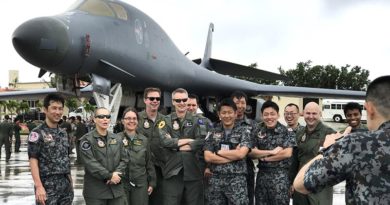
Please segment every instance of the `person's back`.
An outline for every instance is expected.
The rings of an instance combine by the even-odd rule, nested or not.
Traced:
[[[350,134],[351,128],[345,130],[344,134],[337,133],[327,136],[324,145],[324,149],[320,150],[319,154],[305,165],[299,172],[294,182],[294,188],[303,194],[316,193],[327,187],[332,186],[346,179],[346,204],[390,204],[390,109],[390,95],[387,93],[390,88],[390,76],[383,76],[372,81],[367,89],[365,107],[367,111],[367,128],[372,131],[364,132],[358,132]]]

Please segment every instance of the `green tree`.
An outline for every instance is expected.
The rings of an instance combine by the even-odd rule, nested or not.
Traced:
[[[89,114],[91,117],[96,108],[96,106],[91,104],[87,101],[85,103],[84,101],[83,107],[84,105],[85,112],[89,113]]]
[[[15,111],[16,113],[17,108],[19,107],[19,103],[17,101],[13,100],[8,100],[7,104],[6,102],[6,107],[7,109],[10,113],[11,120]]]
[[[288,70],[286,71],[279,67],[280,74],[285,75],[292,80],[285,82],[285,85],[290,86],[310,87],[319,88],[339,89],[348,90],[353,90],[364,91],[369,82],[368,78],[369,74],[369,71],[356,66],[351,69],[348,68],[351,66],[347,65],[339,68],[333,65],[325,65],[327,66],[319,65],[311,66],[311,62],[310,60],[306,62],[299,62],[295,69]]]
[[[69,111],[73,111],[79,106],[79,102],[77,98],[73,97],[69,98],[68,97],[65,101],[65,106],[67,106],[69,110]]]

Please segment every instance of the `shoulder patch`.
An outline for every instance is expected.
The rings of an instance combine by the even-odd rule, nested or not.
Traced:
[[[90,149],[91,148],[91,144],[87,141],[83,141],[80,146],[82,150],[86,151]]]
[[[199,117],[198,122],[199,125],[204,125],[204,123],[203,119],[200,119]]]
[[[31,132],[29,135],[29,139],[28,137],[29,142],[36,142],[39,138],[39,134],[36,132]]]
[[[165,121],[161,120],[158,125],[158,128],[161,129],[165,127]]]

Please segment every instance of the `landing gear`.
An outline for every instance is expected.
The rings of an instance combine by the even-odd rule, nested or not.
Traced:
[[[111,112],[111,122],[109,130],[112,131],[114,126],[115,126],[117,119],[121,101],[122,97],[122,88],[120,83],[116,83],[110,90],[109,95],[104,94],[96,92],[96,91],[93,92],[93,96],[95,100],[97,107],[97,108],[102,107],[109,109]]]

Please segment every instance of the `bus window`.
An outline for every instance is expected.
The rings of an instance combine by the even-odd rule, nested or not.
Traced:
[[[324,104],[323,109],[330,109],[330,105],[325,105]]]
[[[341,104],[337,104],[337,109],[341,109]]]
[[[336,104],[331,104],[331,109],[336,109]]]

